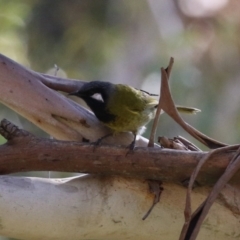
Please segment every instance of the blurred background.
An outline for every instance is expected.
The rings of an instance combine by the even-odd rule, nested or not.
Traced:
[[[90,81],[95,80],[110,81],[116,83],[125,83],[148,91],[152,93],[158,93],[160,84],[160,67],[167,67],[170,57],[174,57],[175,61],[170,83],[173,96],[177,104],[200,108],[202,112],[193,116],[182,116],[186,121],[202,132],[218,140],[231,144],[240,142],[239,126],[240,122],[240,112],[239,108],[240,96],[240,4],[239,0],[170,0],[166,1],[150,0],[62,0],[33,0],[29,1],[7,0],[0,0],[0,52],[21,64],[39,72],[48,73],[56,63],[61,69],[60,74],[67,77]],[[199,147],[204,148],[187,134],[167,116],[162,115],[159,122],[158,135],[170,137],[181,135],[196,143]],[[48,135],[1,104],[0,118],[6,118],[38,136]],[[43,173],[30,173],[35,176]],[[149,131],[144,135],[148,137]],[[0,142],[5,142],[1,137]]]

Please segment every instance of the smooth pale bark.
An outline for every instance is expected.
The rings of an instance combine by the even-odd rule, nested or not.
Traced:
[[[65,179],[46,179],[4,176],[0,178],[0,187],[1,225],[0,229],[2,235],[28,240],[38,240],[42,239],[55,240],[64,240],[69,239],[73,240],[86,239],[127,239],[134,240],[157,239],[171,240],[178,239],[184,219],[182,211],[185,203],[185,195],[186,189],[178,185],[163,183],[164,190],[162,194],[161,201],[157,204],[148,218],[143,221],[142,218],[152,204],[153,198],[153,194],[148,192],[148,183],[143,180],[129,179],[118,177],[109,177],[89,175],[80,177]],[[205,222],[202,227],[198,240],[214,239],[223,240],[231,240],[240,235],[239,218],[217,201],[212,208]],[[201,203],[207,193],[207,189],[201,188],[192,195],[195,207]]]
[[[92,113],[85,108],[77,104],[73,101],[60,93],[51,89],[62,90],[69,92],[75,91],[80,88],[83,82],[69,79],[59,79],[52,76],[47,76],[30,70],[24,67],[10,59],[0,54],[0,102],[7,106],[29,120],[37,126],[45,131],[55,138],[61,140],[82,141],[82,138],[86,139],[90,141],[95,141],[110,132],[109,130],[100,123]],[[131,133],[127,133],[114,137],[114,143],[127,145],[131,143],[133,137]],[[148,140],[140,136],[135,146],[147,146]],[[112,139],[106,139],[106,142],[112,142]]]

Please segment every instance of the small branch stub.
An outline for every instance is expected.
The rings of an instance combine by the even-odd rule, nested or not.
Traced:
[[[28,137],[33,136],[32,134],[22,129],[20,129],[15,125],[9,121],[5,119],[3,119],[0,124],[0,133],[5,139],[9,141],[15,139],[13,138],[24,137]]]

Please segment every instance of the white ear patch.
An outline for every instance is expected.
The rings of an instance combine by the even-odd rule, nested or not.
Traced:
[[[104,101],[101,94],[97,93],[96,93],[91,96],[91,97],[102,102],[104,102]]]

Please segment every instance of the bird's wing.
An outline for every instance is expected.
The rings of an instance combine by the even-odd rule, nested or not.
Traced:
[[[130,113],[136,115],[140,114],[138,113],[142,111],[142,110],[135,108],[134,108],[130,106],[123,106],[122,108],[123,112]]]

